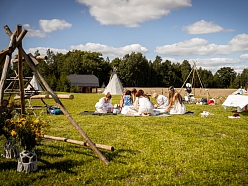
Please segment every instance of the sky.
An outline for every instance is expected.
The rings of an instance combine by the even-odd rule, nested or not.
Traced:
[[[123,58],[127,54],[133,52],[140,52],[149,60],[153,60],[159,55],[164,61],[169,60],[174,63],[181,63],[187,59],[192,66],[196,61],[196,66],[209,70],[214,74],[218,70],[223,67],[232,67],[237,73],[241,73],[244,68],[248,68],[248,0],[41,0],[1,0],[0,5],[1,9],[0,14],[0,24],[2,31],[0,29],[0,50],[7,48],[10,40],[3,27],[7,24],[13,33],[18,24],[28,31],[23,40],[22,46],[27,53],[34,53],[37,49],[42,55],[46,55],[47,49],[51,49],[56,55],[57,52],[64,53],[74,50],[79,50],[95,52],[100,52],[105,59]],[[16,48],[14,54],[18,53]]]

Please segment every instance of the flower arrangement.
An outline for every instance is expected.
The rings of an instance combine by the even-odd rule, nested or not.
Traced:
[[[11,138],[15,139],[24,150],[32,150],[38,142],[40,142],[42,136],[44,132],[44,128],[48,126],[47,125],[43,120],[33,117],[29,115],[27,116],[23,116],[17,115],[13,118],[5,120],[5,125],[2,129],[7,133],[9,138]]]

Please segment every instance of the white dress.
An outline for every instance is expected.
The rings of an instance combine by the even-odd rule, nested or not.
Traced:
[[[182,103],[181,105],[178,99],[176,99],[175,102],[170,111],[170,114],[185,114],[186,112],[186,108],[184,104]]]
[[[154,115],[153,108],[154,110],[154,107],[152,103],[148,98],[144,97],[137,97],[135,101],[134,106],[136,108],[138,108],[138,113],[136,114],[141,115],[143,113],[151,113],[149,114]]]
[[[102,113],[107,113],[109,108],[113,107],[112,104],[112,100],[110,100],[110,102],[105,103],[104,98],[105,97],[101,98],[95,105],[95,109],[96,107],[97,112]]]
[[[163,95],[158,95],[157,99],[156,99],[158,104],[161,105],[159,104],[163,104],[160,106],[156,108],[158,109],[166,109],[168,105],[168,98]]]

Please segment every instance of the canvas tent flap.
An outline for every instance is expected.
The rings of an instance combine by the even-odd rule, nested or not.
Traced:
[[[33,90],[34,87],[34,90],[39,91],[43,91],[42,87],[41,86],[35,76],[34,74],[33,77],[28,86],[26,86],[28,87],[24,89],[27,90]]]
[[[238,108],[243,109],[247,104],[248,106],[248,96],[242,95],[229,95],[228,97],[222,105],[225,109],[227,106],[234,107],[240,107]]]
[[[111,76],[111,78],[108,84],[103,93],[106,94],[108,93],[106,92],[110,92],[113,96],[114,95],[122,94],[123,92],[123,88],[122,84],[115,71],[114,70]]]

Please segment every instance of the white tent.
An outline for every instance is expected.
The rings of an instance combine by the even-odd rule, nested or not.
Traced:
[[[43,91],[43,90],[41,86],[35,76],[34,74],[33,77],[28,86],[26,86],[28,87],[24,89],[27,90],[31,90],[31,92],[34,88],[35,91]]]
[[[116,70],[114,69],[112,74],[110,78],[110,80],[103,93],[106,94],[108,93],[106,92],[110,92],[113,96],[114,95],[122,94],[123,92],[123,87],[121,82],[116,73]]]
[[[238,89],[234,92],[230,95],[233,95],[246,94],[248,94],[248,91],[244,89],[239,89],[241,88]]]

